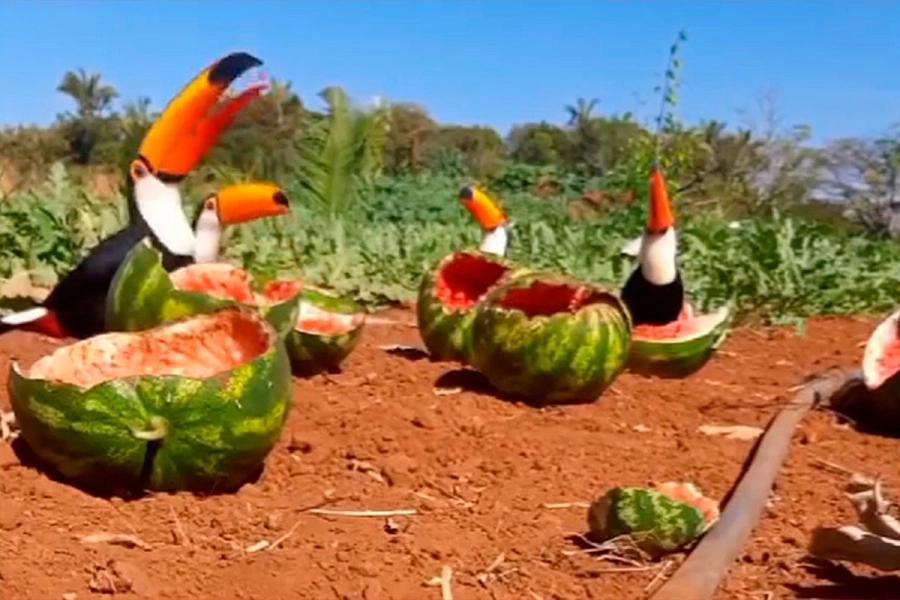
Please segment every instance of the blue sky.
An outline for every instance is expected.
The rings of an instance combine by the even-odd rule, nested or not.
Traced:
[[[127,98],[148,94],[159,107],[198,71],[223,53],[242,48],[263,58],[269,75],[290,80],[307,103],[317,104],[316,93],[328,84],[341,84],[358,100],[382,94],[390,99],[421,101],[439,121],[496,126],[503,134],[516,122],[543,120],[563,122],[563,107],[581,97],[599,97],[601,113],[633,111],[648,118],[656,108],[653,87],[659,83],[669,45],[682,27],[687,30],[680,114],[684,119],[717,118],[732,124],[741,123],[740,109],[754,111],[760,93],[771,89],[784,124],[812,124],[817,141],[843,135],[876,135],[900,119],[900,35],[900,2],[746,2],[455,1],[257,1],[253,2],[0,0],[0,124],[52,121],[56,113],[72,108],[70,100],[53,90],[67,68],[97,70]]]

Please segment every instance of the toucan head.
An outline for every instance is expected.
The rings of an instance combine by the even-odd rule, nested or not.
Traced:
[[[465,186],[460,191],[459,197],[460,201],[476,219],[482,227],[483,233],[480,250],[502,256],[506,253],[508,242],[508,230],[509,222],[505,214],[493,200],[484,192],[472,186]]]
[[[233,120],[237,112],[266,89],[265,82],[254,85],[240,94],[220,101],[233,82],[249,70],[263,64],[258,58],[243,52],[236,52],[223,57],[199,73],[167,106],[158,120],[153,124],[143,140],[137,156],[131,163],[128,174],[133,190],[133,200],[139,213],[160,240],[172,251],[178,253],[189,253],[193,241],[186,236],[191,227],[184,214],[181,198],[177,186],[216,143],[220,134]]]
[[[476,219],[484,230],[488,231],[496,228],[507,223],[507,218],[503,211],[497,205],[485,192],[471,185],[467,185],[460,190],[459,197],[460,201]]]
[[[642,273],[652,284],[663,285],[675,280],[677,273],[676,257],[677,253],[677,242],[674,219],[665,182],[658,164],[654,163],[650,174],[649,207],[648,218],[640,246],[639,257]]]
[[[196,244],[195,251],[195,262],[213,262],[217,260],[224,228],[228,225],[243,223],[260,218],[283,215],[290,212],[289,199],[276,184],[261,182],[255,182],[228,186],[207,197],[201,204],[194,220],[194,228]]]

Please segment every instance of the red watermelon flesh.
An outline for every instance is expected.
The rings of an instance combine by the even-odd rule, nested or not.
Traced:
[[[685,301],[681,312],[676,320],[662,325],[640,324],[634,327],[633,338],[652,340],[664,340],[684,337],[707,330],[707,323],[717,320],[714,315],[706,315],[694,316],[694,311],[689,302]]]
[[[469,254],[461,254],[446,264],[438,273],[435,288],[435,294],[441,303],[449,310],[466,310],[472,307],[509,269],[505,266],[492,261],[486,258]]]
[[[514,309],[522,312],[529,318],[565,313],[576,313],[580,308],[599,301],[603,298],[602,294],[587,287],[538,281],[534,281],[529,287],[511,289],[496,303],[500,307],[510,310]]]
[[[263,306],[276,304],[290,298],[298,293],[302,287],[317,289],[317,287],[290,280],[280,280],[268,282],[261,293],[254,291],[250,283],[250,276],[245,270],[222,263],[210,263],[199,265],[191,265],[169,274],[173,284],[182,291],[195,291],[256,306]],[[297,328],[305,332],[328,335],[342,334],[357,327],[364,315],[348,315],[330,312],[318,308],[307,302],[302,302]]]
[[[249,318],[239,310],[225,310],[218,313],[198,317],[159,329],[135,333],[107,333],[61,348],[35,362],[24,376],[34,379],[41,379],[70,384],[87,389],[107,381],[139,375],[175,375],[194,378],[208,378],[249,361],[265,352],[269,344],[268,334],[258,321]]]

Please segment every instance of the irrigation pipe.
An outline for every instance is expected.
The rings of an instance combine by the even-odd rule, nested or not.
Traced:
[[[745,545],[753,528],[759,521],[773,484],[787,455],[794,428],[812,408],[861,379],[860,369],[850,370],[835,370],[817,377],[798,392],[790,402],[772,419],[751,454],[748,466],[734,488],[718,522],[701,540],[675,573],[651,596],[649,600],[707,600],[711,598]]]

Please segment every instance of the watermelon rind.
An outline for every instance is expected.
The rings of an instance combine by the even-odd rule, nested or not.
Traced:
[[[598,285],[588,284],[562,274],[539,272],[531,272],[507,280],[499,284],[477,303],[471,334],[472,346],[470,365],[483,374],[494,388],[507,395],[523,398],[537,404],[572,403],[595,401],[624,368],[627,360],[632,326],[630,314],[618,295]],[[598,301],[579,308],[575,311],[530,317],[519,309],[507,309],[498,304],[511,290],[531,288],[536,282],[585,289],[597,295]]]
[[[462,250],[449,254],[438,260],[434,267],[423,276],[419,287],[417,301],[417,323],[420,336],[432,360],[468,364],[471,347],[471,329],[475,316],[474,305],[466,309],[448,309],[437,295],[436,286],[439,274],[443,268],[452,262],[466,256],[471,256],[503,266],[509,269],[485,294],[501,282],[530,271],[498,255],[477,250]]]
[[[352,300],[320,288],[313,289],[306,287],[301,291],[298,324],[287,336],[285,340],[294,375],[308,377],[336,368],[349,356],[359,343],[365,324],[365,311],[359,304]],[[333,335],[304,330],[299,326],[310,307],[338,315],[349,315],[353,317],[353,327],[342,333]]]
[[[177,290],[163,264],[161,254],[146,237],[131,250],[117,271],[110,286],[106,301],[106,326],[108,331],[142,331],[183,317],[207,313],[229,306],[243,306],[260,312],[275,328],[279,335],[284,336],[291,331],[297,320],[300,292],[275,304],[260,306],[254,306],[233,300],[195,291]],[[196,268],[215,268],[215,263],[207,263]]]
[[[671,497],[652,488],[634,487],[615,487],[593,502],[588,511],[588,524],[591,538],[601,543],[626,535],[639,548],[654,558],[682,549],[697,539],[711,527],[704,513],[699,507]]]
[[[143,332],[102,334],[74,344],[92,347],[92,352],[106,352],[112,339],[146,338],[165,331],[181,331],[185,327],[215,327],[229,312],[238,311],[241,327],[230,330],[265,336],[264,351],[248,361],[204,379],[171,374],[139,375],[110,380],[86,389],[72,384],[36,378],[15,363],[10,366],[8,386],[12,405],[24,439],[41,462],[74,483],[119,494],[147,491],[189,491],[207,493],[232,491],[257,473],[281,434],[291,403],[291,376],[289,360],[282,339],[256,311],[232,306],[209,314],[187,317]]]
[[[864,386],[871,392],[871,402],[866,402],[865,410],[869,418],[885,431],[893,431],[900,426],[900,369],[894,370],[897,364],[882,364],[886,353],[900,345],[900,310],[886,317],[875,329],[868,339],[863,355],[862,370]]]
[[[632,333],[632,343],[627,368],[632,373],[663,378],[684,378],[694,373],[704,366],[727,337],[733,313],[730,306],[723,306],[710,313],[694,315],[691,320],[702,324],[696,332],[668,339],[648,338],[642,337],[639,329]]]

